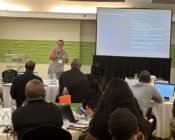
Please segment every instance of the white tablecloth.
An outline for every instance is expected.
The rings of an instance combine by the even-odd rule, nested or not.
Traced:
[[[154,134],[158,137],[163,138],[168,138],[170,135],[170,121],[171,121],[173,117],[172,115],[172,111],[173,103],[167,102],[165,102],[161,104],[155,103],[153,103],[153,107],[152,107],[154,115],[156,116],[157,122],[156,133]]]
[[[58,94],[59,86],[58,81],[57,83],[49,84],[45,86],[46,92],[46,101],[55,102],[55,99]],[[3,95],[4,107],[7,108],[11,107],[15,101],[11,98],[10,93],[11,83],[7,84],[3,84],[2,87]]]

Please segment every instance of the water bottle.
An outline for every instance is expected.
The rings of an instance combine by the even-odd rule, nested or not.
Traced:
[[[0,100],[0,111],[2,111],[3,107],[3,102],[1,98]]]
[[[134,79],[138,79],[138,74],[136,72],[134,75]]]
[[[16,109],[16,105],[15,101],[12,105],[11,110],[11,114],[13,114],[13,113]]]
[[[69,95],[67,87],[64,87],[63,91],[63,95]]]
[[[0,127],[2,125],[2,121],[3,111],[3,103],[1,99],[0,100]]]

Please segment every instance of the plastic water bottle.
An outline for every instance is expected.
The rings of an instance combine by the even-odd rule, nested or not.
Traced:
[[[138,74],[136,72],[134,75],[134,79],[138,79]]]
[[[3,103],[1,99],[0,100],[0,127],[2,125],[2,121],[3,111]]]
[[[11,114],[13,114],[13,113],[16,109],[16,105],[15,101],[12,105],[11,110]]]
[[[63,91],[63,95],[69,95],[67,87],[64,87]]]
[[[1,98],[0,101],[0,112],[3,108],[3,102]]]

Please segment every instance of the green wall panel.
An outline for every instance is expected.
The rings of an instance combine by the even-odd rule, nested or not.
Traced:
[[[50,51],[50,50],[56,46],[56,41],[36,40],[10,40],[0,39],[0,62],[5,62],[5,54],[9,53],[14,54],[24,54],[26,55],[26,59],[31,59],[38,63],[45,63],[45,64],[49,63],[48,55]],[[68,54],[68,62],[71,63],[72,59],[75,58],[79,58],[81,59],[81,63],[84,64],[91,65],[93,60],[93,56],[95,53],[95,46],[96,46],[95,42],[88,42],[70,41],[65,41],[65,47],[64,47]],[[171,49],[172,67],[175,67],[175,45],[173,45],[172,44]]]
[[[171,59],[172,57],[171,67],[175,67],[175,45],[171,45]]]
[[[95,44],[96,46],[95,42],[81,42],[80,44],[81,48],[80,46],[80,53],[81,51],[80,55],[81,63],[84,64],[92,64],[93,60],[93,56],[95,53]]]
[[[28,58],[33,60],[38,63],[49,63],[49,60],[48,55],[51,49],[52,50],[56,45],[56,41],[49,41],[31,40],[4,40],[0,39],[0,61],[3,62],[4,62],[5,58],[5,54],[9,53],[12,54],[25,54],[27,57]],[[73,58],[80,58],[80,42],[68,41],[66,41],[65,44],[65,50],[66,50],[68,54],[69,62],[70,63]]]

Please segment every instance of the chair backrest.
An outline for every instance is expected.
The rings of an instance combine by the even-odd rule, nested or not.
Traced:
[[[62,140],[72,140],[72,138],[71,134],[67,131],[61,128],[51,125],[42,125],[37,127],[36,127],[32,129],[31,129],[24,134],[20,140],[50,140],[54,139],[57,140],[55,139]]]
[[[17,75],[17,71],[12,69],[8,69],[2,72],[2,74],[3,82],[6,83],[12,83]]]

